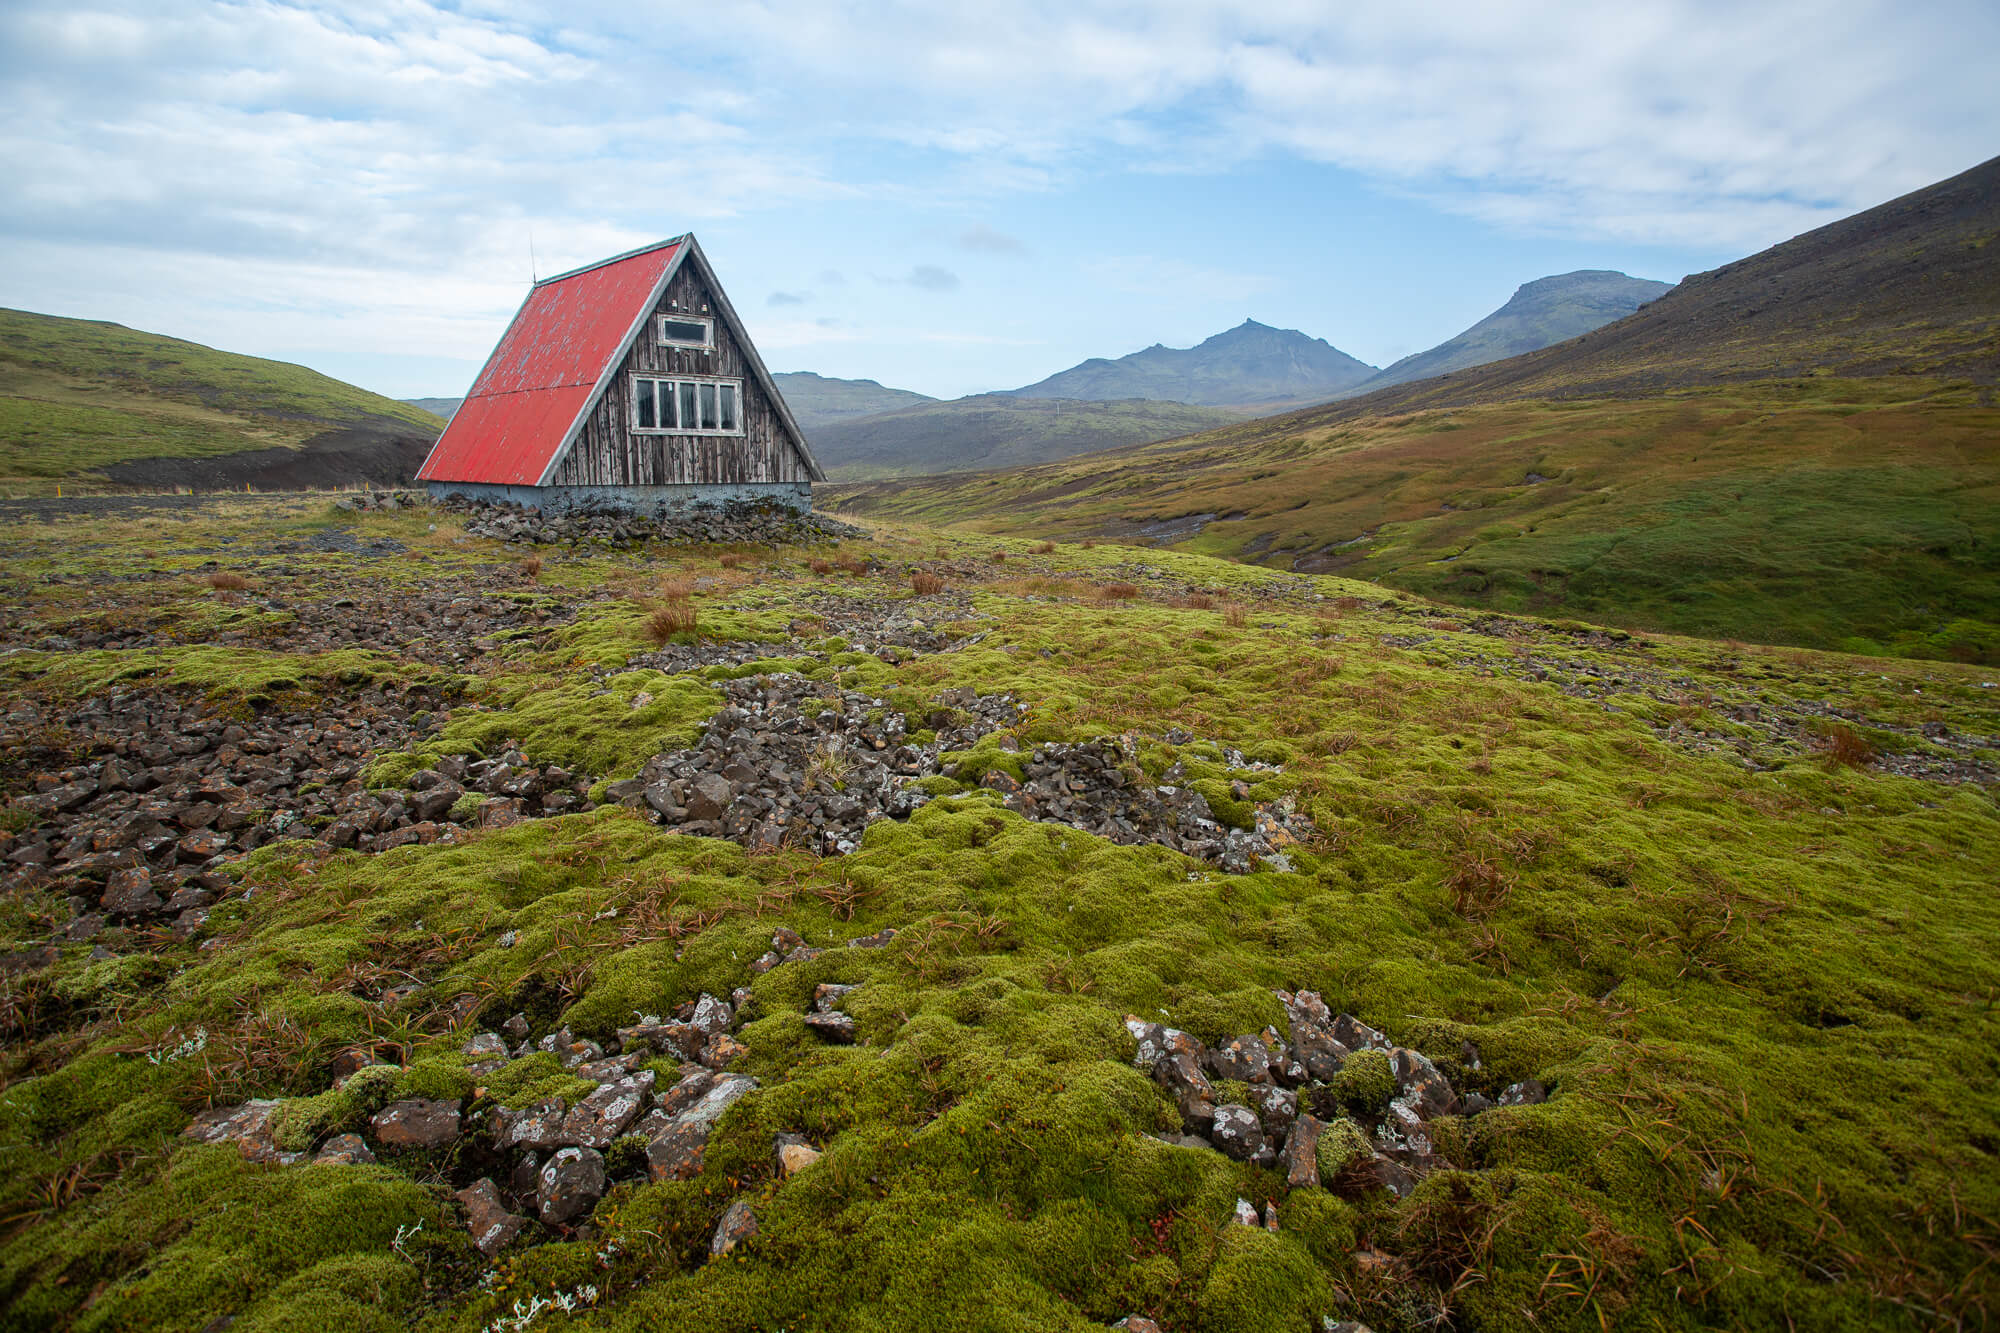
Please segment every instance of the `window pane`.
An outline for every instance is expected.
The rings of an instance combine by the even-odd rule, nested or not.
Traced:
[[[660,381],[657,386],[659,425],[662,429],[672,430],[676,426],[675,407],[675,389],[672,381]]]
[[[713,430],[718,428],[717,386],[711,383],[700,385],[700,404],[701,408],[700,425],[702,430]]]
[[[737,386],[724,384],[720,388],[721,416],[721,428],[726,431],[735,431],[740,429],[737,406]]]
[[[697,385],[684,382],[679,385],[679,428],[683,430],[694,430],[697,424],[696,399]]]
[[[636,382],[637,425],[641,429],[652,429],[656,426],[654,388],[654,381],[641,379]]]
[[[705,347],[708,341],[707,324],[703,321],[662,317],[660,339],[667,343],[682,343]]]

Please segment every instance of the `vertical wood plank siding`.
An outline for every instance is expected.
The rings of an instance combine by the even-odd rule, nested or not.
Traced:
[[[803,460],[786,438],[779,416],[763,389],[750,374],[739,343],[721,319],[714,317],[714,302],[690,264],[674,276],[655,311],[701,315],[713,318],[716,345],[713,351],[661,346],[651,319],[551,481],[557,485],[655,485],[801,481],[810,480]],[[744,435],[727,436],[633,433],[630,397],[633,374],[718,376],[741,380]]]

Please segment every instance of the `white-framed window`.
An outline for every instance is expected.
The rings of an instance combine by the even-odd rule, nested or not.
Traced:
[[[685,315],[677,313],[662,313],[656,318],[657,338],[659,345],[704,350],[714,350],[714,320],[710,317]]]
[[[632,391],[633,429],[638,432],[709,435],[744,435],[741,380],[720,378],[634,376]]]

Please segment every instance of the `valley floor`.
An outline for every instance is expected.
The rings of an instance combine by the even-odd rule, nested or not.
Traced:
[[[1369,584],[1134,547],[984,538],[896,523],[814,546],[506,546],[429,507],[357,514],[302,498],[0,523],[0,1328],[290,1328],[1097,1329],[1127,1318],[1169,1330],[1985,1327],[2000,1289],[2000,959],[2000,677],[1991,668],[1747,646],[1445,607]]]

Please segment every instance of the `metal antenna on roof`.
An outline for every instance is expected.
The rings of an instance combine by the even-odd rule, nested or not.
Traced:
[[[532,226],[529,230],[531,260],[531,286],[538,281],[538,273],[532,233]]]

